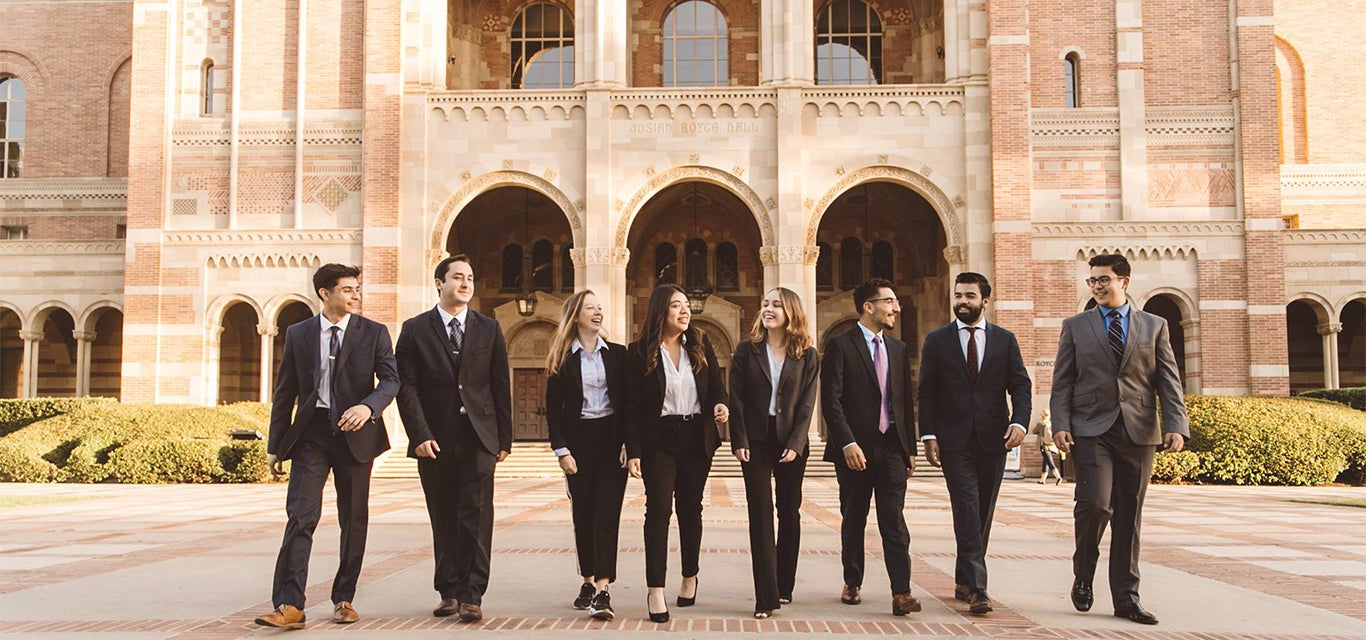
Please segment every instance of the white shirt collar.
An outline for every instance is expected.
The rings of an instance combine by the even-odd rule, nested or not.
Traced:
[[[985,331],[987,324],[985,318],[979,316],[977,323],[970,325],[965,323],[959,319],[955,318],[956,329],[960,331],[970,326]]]
[[[460,326],[464,329],[468,329],[467,320],[469,309],[468,304],[463,308],[460,313],[454,315],[450,314],[438,304],[436,308],[442,320],[443,325],[449,326],[452,318],[457,318],[460,322]]]
[[[352,314],[346,314],[342,319],[335,323],[332,323],[324,314],[320,313],[318,317],[320,318],[321,329],[324,333],[330,330],[330,327],[337,326],[342,333],[346,331]]]
[[[874,333],[866,327],[861,323],[855,323],[862,332],[865,342],[871,342],[874,336],[881,336],[882,332]]]
[[[597,352],[608,348],[605,340],[599,335],[596,344],[594,351]],[[576,353],[583,350],[583,348],[578,338],[575,338],[571,345],[571,353]]]

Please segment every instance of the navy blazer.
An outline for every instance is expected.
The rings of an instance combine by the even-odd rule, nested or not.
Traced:
[[[881,435],[878,430],[881,398],[869,348],[858,325],[828,341],[820,371],[822,409],[828,432],[823,460],[830,462],[843,461],[843,448],[856,441],[866,453],[870,451],[874,440]],[[907,347],[905,343],[883,332],[884,343],[888,356],[888,387],[893,427],[910,464],[917,452]]]
[[[1023,362],[1017,338],[1012,332],[992,323],[986,323],[985,351],[977,380],[972,382],[956,322],[936,329],[926,336],[922,352],[918,389],[920,435],[935,435],[941,449],[957,451],[967,447],[975,440],[983,452],[1003,452],[1006,429],[1012,423],[1028,427],[1032,409],[1032,383]],[[1006,401],[1008,393],[1011,402],[1008,410]]]
[[[335,395],[332,400],[341,412],[358,404],[366,404],[372,411],[371,419],[358,430],[342,432],[349,449],[358,462],[369,462],[391,446],[381,414],[399,391],[399,382],[391,340],[386,326],[352,313],[342,340],[341,350],[335,365]],[[268,439],[268,452],[286,460],[291,458],[292,449],[313,417],[318,400],[318,382],[321,366],[321,320],[316,315],[287,327],[282,359],[275,384]]]
[[[546,381],[546,418],[551,449],[570,448],[569,443],[582,415],[584,400],[582,382],[582,351],[569,354],[558,372],[549,376]],[[631,378],[627,373],[628,365],[626,347],[620,344],[607,342],[607,349],[603,354],[603,361],[606,377],[609,402],[613,411],[610,435],[612,445],[619,448],[625,441],[625,424],[634,413],[634,404],[638,395]],[[628,445],[628,454],[632,457],[639,457],[639,451],[631,451]]]
[[[632,343],[628,348],[632,378],[640,380],[639,401],[636,405],[636,419],[631,420],[627,428],[627,450],[643,454],[653,450],[663,403],[666,382],[663,359],[651,373],[645,373],[645,360],[640,352],[638,343]],[[719,447],[722,439],[720,429],[714,418],[713,407],[726,402],[725,391],[716,357],[710,342],[703,335],[702,339],[707,365],[693,372],[701,411],[696,422],[700,420],[706,451],[713,452]]]
[[[768,437],[769,404],[774,385],[769,365],[766,345],[757,345],[751,340],[743,340],[736,349],[730,365],[730,433],[732,450],[750,448],[752,442],[761,442]],[[784,447],[804,456],[808,455],[809,426],[814,409],[820,365],[814,348],[808,347],[800,358],[785,357],[777,383],[776,421],[777,437]]]
[[[511,450],[512,433],[509,367],[505,339],[496,320],[469,309],[466,319],[459,376],[455,376],[455,358],[447,329],[434,307],[404,322],[396,346],[398,372],[402,385],[398,394],[398,408],[409,438],[409,457],[415,457],[416,446],[434,438],[435,429],[456,429],[459,415],[456,401],[458,397],[483,447],[491,454]]]

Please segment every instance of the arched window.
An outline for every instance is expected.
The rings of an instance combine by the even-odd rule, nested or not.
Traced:
[[[842,241],[840,254],[840,284],[843,289],[853,289],[864,280],[862,265],[862,242],[858,238],[850,237]]]
[[[738,251],[736,245],[730,242],[723,242],[717,246],[715,271],[716,275],[716,289],[722,291],[739,291],[738,272]]]
[[[501,276],[501,287],[503,291],[516,291],[520,289],[522,280],[523,249],[520,245],[513,243],[505,246],[502,253]]]
[[[511,32],[511,47],[512,87],[516,89],[551,89],[572,87],[574,80],[574,29],[571,19],[562,7],[544,2],[538,2],[525,8],[514,20]]]
[[[860,0],[832,0],[818,13],[816,40],[816,82],[820,85],[866,85],[879,84],[882,76],[882,23],[876,11]]]
[[[655,285],[677,283],[677,252],[675,246],[670,243],[660,243],[655,250]]]
[[[561,291],[570,292],[574,291],[575,273],[575,269],[572,260],[571,252],[572,248],[572,243],[566,243],[561,248]]]
[[[674,7],[665,18],[663,25],[663,87],[697,87],[724,86],[728,84],[728,53],[727,24],[725,18],[717,8],[709,2],[698,0],[689,0]]]
[[[26,88],[23,81],[14,76],[0,76],[0,178],[19,178],[22,172],[25,129],[26,103]]]
[[[1079,73],[1079,66],[1080,56],[1075,52],[1069,52],[1064,59],[1064,79],[1065,85],[1064,90],[1065,108],[1076,108],[1080,106]]]
[[[685,261],[686,277],[686,288],[703,288],[707,286],[707,257],[708,249],[705,241],[699,238],[692,238],[687,241],[685,247],[686,263]]]
[[[201,74],[201,116],[211,116],[214,112],[214,101],[213,97],[214,89],[214,64],[211,59],[207,59],[202,63]]]
[[[893,249],[890,242],[880,240],[873,243],[870,258],[870,277],[881,278],[894,281],[894,266]]]
[[[822,241],[817,243],[818,251],[818,256],[816,264],[816,274],[817,288],[820,290],[832,290],[834,285],[833,280],[833,260],[834,262],[833,250],[830,244]]]
[[[548,239],[536,240],[532,247],[532,269],[531,282],[533,290],[552,291],[554,287],[554,279],[553,264],[554,250],[553,245]]]

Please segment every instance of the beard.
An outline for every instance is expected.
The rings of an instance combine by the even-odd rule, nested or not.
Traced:
[[[975,324],[980,318],[983,311],[981,307],[974,308],[970,306],[961,305],[954,308],[955,317],[966,324]]]

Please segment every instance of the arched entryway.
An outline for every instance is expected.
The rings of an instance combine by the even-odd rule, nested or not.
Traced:
[[[508,330],[508,356],[512,379],[513,401],[512,407],[513,437],[515,441],[541,441],[550,438],[545,420],[545,386],[544,363],[557,325],[545,318],[536,318],[522,323]]]
[[[35,397],[75,397],[77,393],[77,379],[78,359],[74,317],[66,308],[52,307],[39,313],[33,326],[40,327],[42,336],[38,344],[36,387]]]
[[[1143,306],[1143,310],[1166,319],[1168,324],[1169,338],[1185,393],[1200,393],[1200,373],[1198,349],[1194,345],[1198,335],[1187,335],[1196,333],[1197,329],[1190,316],[1187,303],[1176,295],[1168,293],[1159,293],[1151,297]]]
[[[275,331],[272,337],[272,358],[269,373],[272,381],[276,380],[284,352],[284,345],[287,329],[292,325],[307,319],[315,315],[311,307],[299,300],[294,300],[283,305],[278,312],[274,324]]]
[[[1326,308],[1315,299],[1296,299],[1287,305],[1286,310],[1288,361],[1290,373],[1290,392],[1296,394],[1328,386],[1325,374],[1323,340],[1319,326],[1325,326],[1328,318]]]
[[[22,328],[22,319],[18,313],[8,307],[0,306],[0,398],[19,398],[23,392],[23,369],[24,345],[20,335]]]
[[[1345,305],[1339,316],[1341,329],[1337,336],[1337,343],[1339,362],[1339,373],[1338,378],[1339,386],[1344,388],[1359,387],[1366,387],[1366,297],[1354,299]]]
[[[261,384],[261,336],[258,329],[259,317],[254,307],[246,301],[232,302],[225,310],[220,323],[218,373],[218,404],[248,401],[259,401]]]
[[[122,311],[113,307],[102,307],[92,312],[86,323],[86,334],[77,338],[88,343],[88,359],[83,365],[87,382],[84,394],[96,397],[121,398],[121,373],[123,345],[123,325],[124,319]]]

